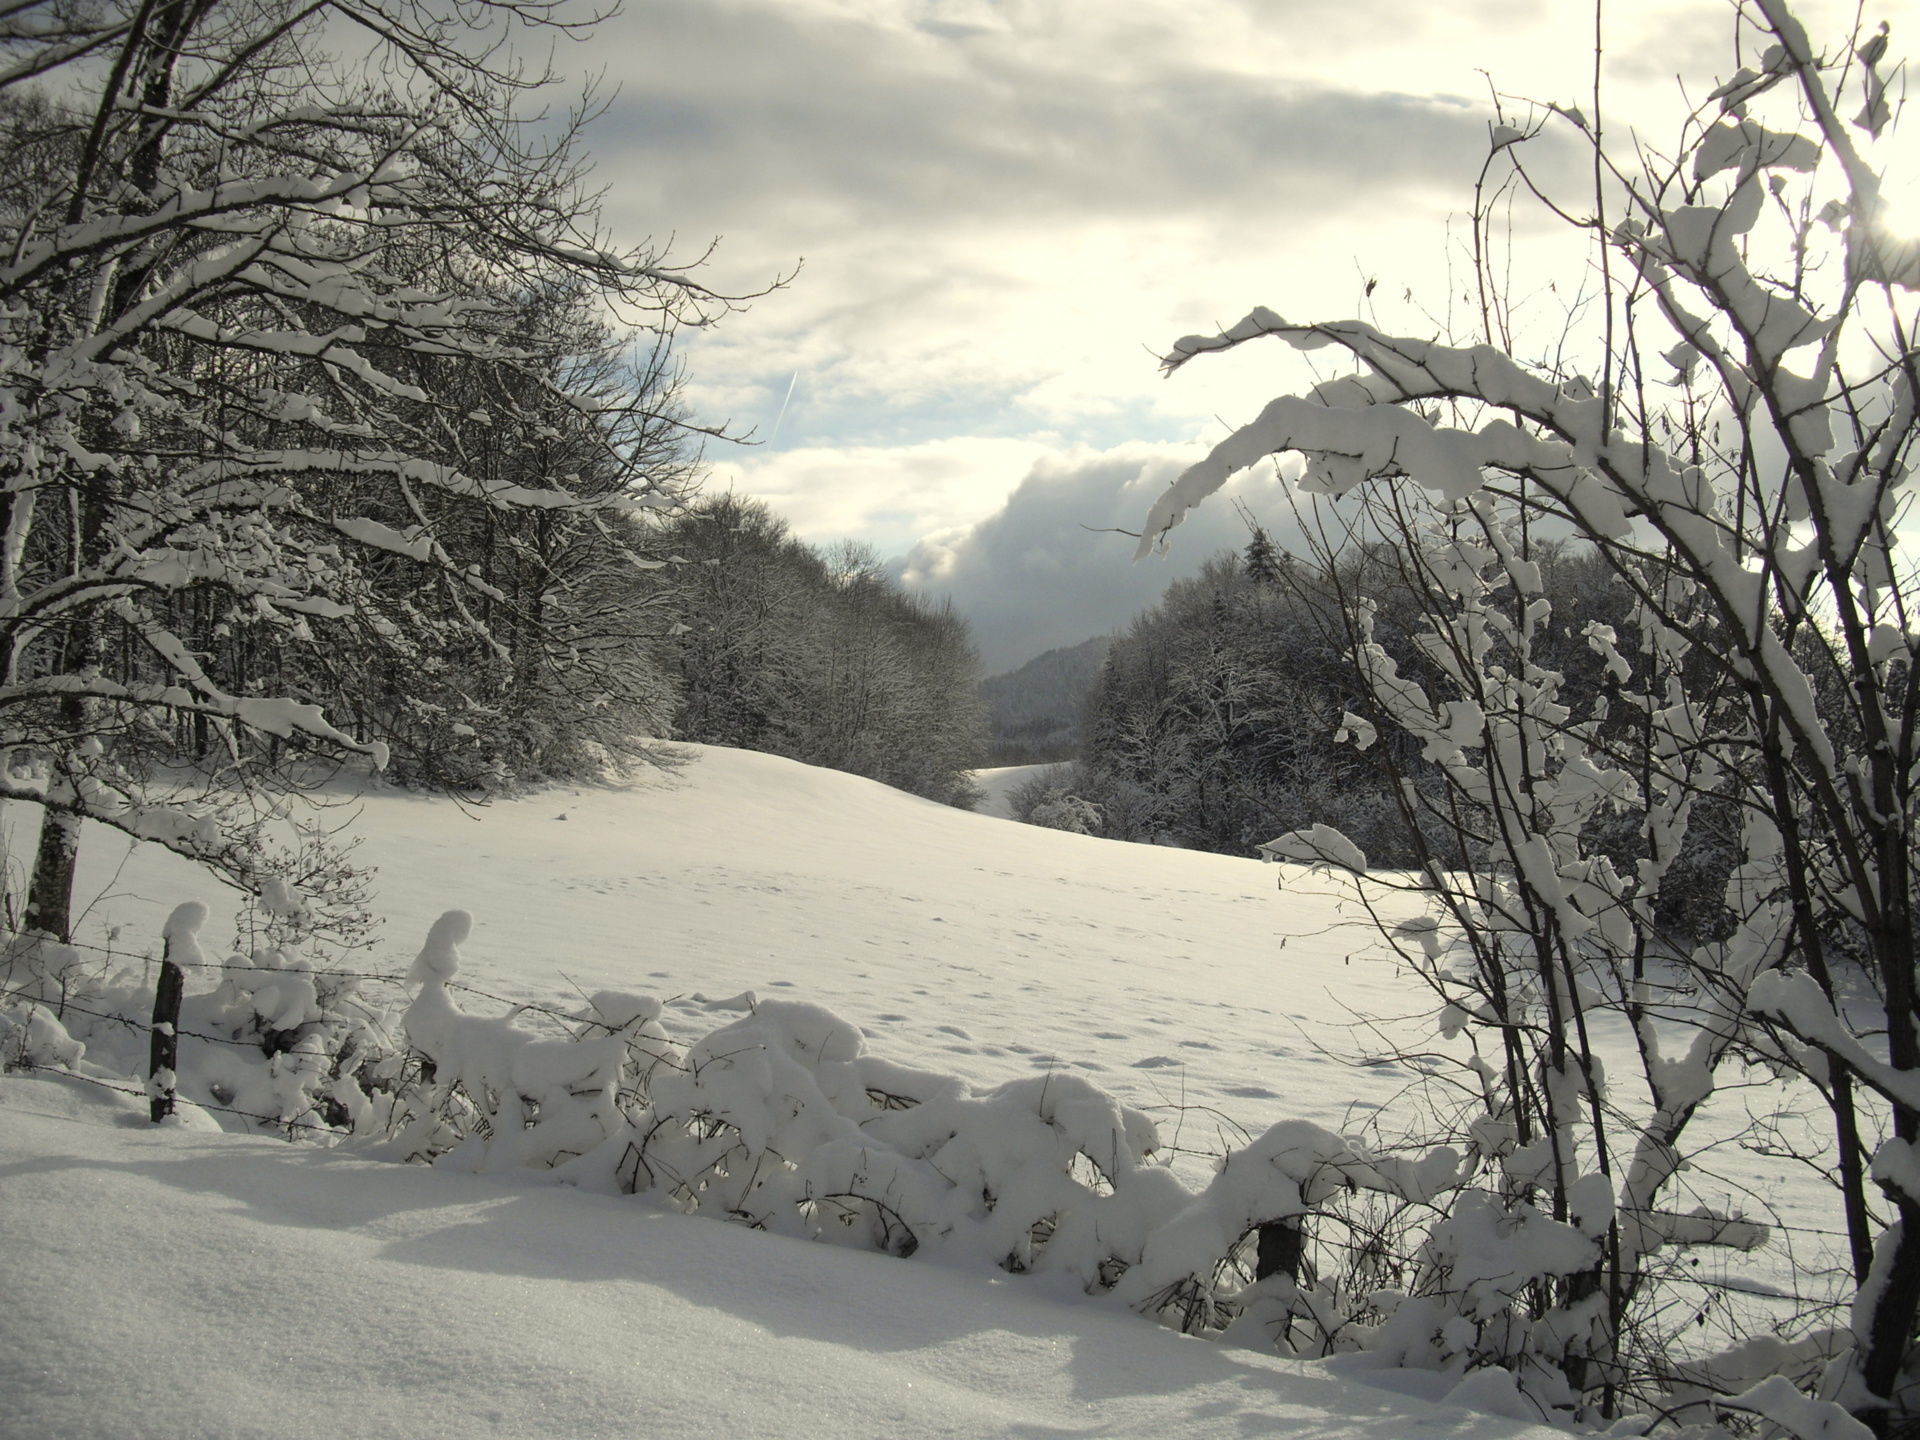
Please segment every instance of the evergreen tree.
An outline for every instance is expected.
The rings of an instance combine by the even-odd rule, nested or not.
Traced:
[[[1256,525],[1243,557],[1243,570],[1248,579],[1258,584],[1278,584],[1282,577],[1282,560],[1264,529]]]

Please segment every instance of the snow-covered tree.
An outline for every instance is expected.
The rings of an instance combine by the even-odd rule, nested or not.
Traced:
[[[728,496],[699,502],[664,530],[662,545],[683,562],[676,588],[681,620],[673,650],[682,697],[676,730],[683,739],[756,749],[858,774],[946,803],[972,803],[968,773],[985,753],[985,707],[978,690],[978,657],[963,617],[902,591],[871,552],[855,544],[821,553],[795,539],[765,505]]]
[[[1656,1249],[1724,1227],[1728,1217],[1676,1217],[1667,1207],[1684,1131],[1734,1054],[1747,1054],[1808,1079],[1831,1107],[1837,1197],[1856,1284],[1850,1330],[1776,1362],[1884,1435],[1914,1412],[1920,1279],[1920,1020],[1913,910],[1920,869],[1920,619],[1905,505],[1920,417],[1916,247],[1888,226],[1881,165],[1892,120],[1886,30],[1821,51],[1781,0],[1749,0],[1736,18],[1749,62],[1718,84],[1669,149],[1616,147],[1595,101],[1498,120],[1491,159],[1543,196],[1551,187],[1525,169],[1528,142],[1550,124],[1592,149],[1594,190],[1555,211],[1590,240],[1591,330],[1554,343],[1555,364],[1526,364],[1513,317],[1491,274],[1481,344],[1391,336],[1360,322],[1292,323],[1262,308],[1220,335],[1178,341],[1167,367],[1264,337],[1351,360],[1354,371],[1273,402],[1174,482],[1146,522],[1146,550],[1233,473],[1270,455],[1298,454],[1302,496],[1373,494],[1427,596],[1421,646],[1431,672],[1412,676],[1372,635],[1366,596],[1352,596],[1353,655],[1364,698],[1341,732],[1362,747],[1410,736],[1448,779],[1443,805],[1486,866],[1426,865],[1421,882],[1438,913],[1396,935],[1447,1002],[1447,1027],[1480,1038],[1481,1117],[1471,1132],[1486,1197],[1505,1226],[1551,1219],[1587,1236],[1554,1279],[1477,1332],[1484,1359],[1554,1368],[1578,1402],[1608,1412],[1637,1390],[1660,1390],[1668,1406],[1752,1381],[1731,1356],[1680,1373],[1657,1355],[1627,1356],[1629,1312]],[[1606,696],[1575,707],[1542,649],[1555,624],[1532,534],[1570,531],[1588,543],[1631,604],[1631,634],[1590,622],[1581,636],[1612,677]],[[1679,945],[1661,921],[1663,887],[1708,814],[1734,816],[1722,932]],[[1640,1047],[1639,1087],[1597,1065],[1589,1027],[1622,1016]],[[1340,835],[1316,826],[1275,841],[1273,854],[1358,869],[1366,858]],[[1842,1003],[1865,981],[1875,1004]]]
[[[659,252],[617,249],[598,231],[576,151],[581,119],[532,112],[528,98],[545,79],[509,59],[517,31],[571,29],[557,3],[487,3],[450,10],[425,3],[160,0],[83,7],[29,1],[0,17],[0,93],[13,163],[0,211],[0,710],[1,794],[38,801],[47,812],[28,918],[64,933],[74,844],[82,815],[208,859],[247,882],[250,858],[207,812],[147,795],[135,754],[185,730],[244,779],[262,739],[382,760],[381,740],[334,724],[316,687],[280,684],[298,665],[241,666],[227,641],[245,629],[255,655],[321,644],[353,624],[402,643],[408,615],[378,603],[383,585],[436,593],[435,626],[510,658],[498,611],[528,598],[499,583],[454,533],[481,518],[514,532],[619,533],[607,515],[651,504],[653,475],[629,465],[631,424],[675,423],[659,389],[580,384],[578,305],[534,302],[567,295],[662,339],[727,307]],[[530,442],[546,433],[600,450],[599,464],[541,460]],[[502,429],[518,434],[503,472],[482,463]],[[514,621],[539,625],[550,585]]]

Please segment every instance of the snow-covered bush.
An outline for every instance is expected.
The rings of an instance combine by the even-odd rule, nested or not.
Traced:
[[[503,1015],[472,1015],[461,1005],[461,954],[472,920],[456,910],[437,921],[414,962],[405,1014],[384,1013],[351,982],[274,950],[212,964],[200,947],[205,907],[183,904],[167,922],[167,957],[193,979],[178,1022],[177,1090],[232,1125],[255,1124],[295,1137],[368,1144],[376,1153],[486,1171],[528,1167],[594,1190],[646,1194],[687,1211],[858,1248],[1043,1276],[1197,1334],[1223,1334],[1299,1356],[1366,1350],[1375,1362],[1457,1373],[1505,1365],[1520,1377],[1510,1403],[1578,1407],[1570,1355],[1593,1352],[1605,1295],[1587,1283],[1608,1245],[1755,1244],[1764,1232],[1707,1213],[1618,1215],[1614,1187],[1599,1173],[1582,1173],[1556,1210],[1546,1142],[1526,1143],[1489,1111],[1460,1143],[1382,1151],[1307,1122],[1285,1121],[1227,1154],[1198,1188],[1168,1162],[1153,1122],[1069,1071],[1032,1075],[987,1088],[873,1055],[858,1027],[818,1005],[740,997],[667,1009],[653,997],[600,991],[569,1016],[521,1006]],[[0,1066],[62,1070],[135,1089],[143,1076],[151,992],[126,968],[97,978],[86,1008],[69,1002],[69,1022],[17,986],[0,1007]],[[1749,1388],[1766,1376],[1752,1346],[1740,1356],[1668,1368],[1665,1395],[1673,1404]],[[1803,1379],[1825,1351],[1813,1342],[1766,1351]],[[52,956],[39,983],[57,988],[65,957]]]
[[[1101,833],[1103,822],[1102,808],[1074,791],[1079,767],[1075,766],[1040,773],[1008,791],[1008,806],[1013,818],[1037,826],[1086,835]]]
[[[472,921],[458,910],[436,922],[410,977],[420,988],[404,1019],[408,1044],[427,1064],[424,1080],[394,1112],[398,1154],[487,1169],[533,1165],[592,1188],[654,1193],[681,1208],[795,1236],[1066,1278],[1085,1292],[1113,1291],[1145,1312],[1211,1331],[1244,1308],[1246,1279],[1232,1264],[1260,1225],[1314,1215],[1357,1185],[1392,1194],[1401,1204],[1424,1204],[1455,1178],[1460,1156],[1443,1148],[1415,1160],[1368,1158],[1349,1141],[1307,1123],[1285,1123],[1224,1160],[1213,1183],[1197,1196],[1161,1158],[1156,1125],[1075,1074],[1054,1071],[977,1091],[959,1078],[899,1065],[871,1053],[858,1027],[818,1005],[744,995],[700,1006],[733,1017],[681,1049],[668,1038],[659,1001],[643,996],[597,993],[566,1035],[544,1035],[505,1017],[465,1015],[449,992]]]
[[[184,1100],[232,1116],[236,1122],[303,1138],[332,1133],[373,1133],[386,1123],[375,1097],[391,1089],[400,1077],[401,1061],[385,1006],[363,993],[361,979],[319,967],[293,950],[266,948],[212,962],[200,944],[207,908],[191,901],[175,909],[166,925],[165,959],[182,970],[186,985],[176,1026],[175,1091]],[[149,1031],[155,1004],[151,959],[109,956],[32,933],[15,937],[0,955],[0,1036],[11,1064],[56,1069],[84,1069],[89,1077],[122,1086],[145,1084],[149,1066]]]
[[[1920,1309],[1920,1012],[1913,895],[1920,886],[1920,717],[1913,556],[1901,523],[1920,425],[1920,363],[1910,299],[1920,280],[1914,244],[1888,227],[1874,145],[1893,125],[1887,33],[1818,51],[1783,0],[1752,0],[1738,20],[1752,61],[1714,88],[1667,152],[1616,153],[1570,103],[1499,117],[1474,223],[1485,255],[1509,195],[1553,188],[1527,169],[1528,144],[1548,125],[1592,152],[1593,192],[1559,206],[1591,243],[1594,332],[1556,337],[1551,367],[1526,364],[1510,347],[1525,328],[1490,269],[1478,344],[1386,335],[1365,322],[1293,323],[1261,308],[1220,335],[1177,341],[1167,367],[1262,338],[1346,357],[1355,369],[1275,400],[1176,480],[1146,521],[1144,552],[1240,468],[1290,454],[1303,507],[1339,495],[1363,506],[1353,539],[1397,555],[1423,601],[1418,668],[1383,641],[1368,593],[1344,597],[1357,694],[1340,733],[1376,757],[1410,745],[1444,777],[1438,791],[1399,787],[1410,834],[1443,819],[1459,844],[1421,855],[1416,883],[1433,915],[1382,920],[1438,1000],[1443,1032],[1476,1047],[1461,1081],[1475,1100],[1458,1118],[1476,1178],[1426,1236],[1423,1265],[1446,1284],[1446,1304],[1396,1312],[1387,1329],[1420,1329],[1430,1357],[1472,1353],[1511,1367],[1545,1401],[1607,1420],[1636,1402],[1669,1415],[1686,1387],[1747,1409],[1747,1361],[1698,1361],[1679,1383],[1648,1290],[1656,1253],[1675,1243],[1757,1243],[1737,1214],[1673,1214],[1686,1132],[1731,1064],[1751,1055],[1805,1080],[1830,1106],[1839,1216],[1856,1291],[1849,1348],[1817,1377],[1817,1391],[1884,1435],[1920,1407],[1911,1379]],[[1576,534],[1632,603],[1627,628],[1589,621],[1582,635],[1610,678],[1597,699],[1575,700],[1545,644],[1557,622],[1533,538],[1543,529]],[[1542,1237],[1525,1300],[1490,1289],[1482,1255],[1517,1232]],[[1607,1076],[1592,1037],[1605,1024],[1632,1036],[1638,1073]],[[1280,845],[1352,869],[1352,844],[1304,827]],[[1716,912],[1688,936],[1666,928],[1675,915]],[[1696,874],[1678,863],[1710,842],[1721,847]]]
[[[372,871],[354,861],[359,839],[344,839],[300,818],[290,825],[295,837],[291,844],[280,843],[273,829],[264,820],[246,834],[253,883],[236,915],[235,949],[319,950],[337,958],[371,946],[381,924],[372,909]]]
[[[461,965],[458,947],[470,934],[472,919],[465,911],[449,911],[435,923],[407,978],[419,988],[403,1019],[408,1043],[427,1063],[416,1098],[396,1137],[401,1151],[476,1170],[555,1165],[584,1155],[624,1132],[623,1094],[630,1105],[645,1102],[634,1068],[634,1050],[647,1047],[658,1061],[671,1058],[671,1048],[657,1022],[658,1002],[604,994],[593,998],[593,1013],[572,1036],[544,1037],[514,1024],[512,1016],[492,1018],[464,1014],[446,988]]]
[[[73,1038],[51,1010],[39,1002],[14,1000],[0,1003],[0,1071],[33,1069],[72,1070],[80,1064],[86,1052],[86,1044]]]
[[[317,1124],[364,1132],[377,1114],[370,1092],[385,1088],[399,1071],[387,1018],[361,994],[359,981],[319,970],[295,953],[270,948],[245,957],[235,953],[224,962],[220,984],[210,993],[188,996],[182,1006],[182,1032],[218,1037],[180,1070],[216,1103],[269,1123],[305,1127]]]
[[[1577,1405],[1566,1364],[1594,1327],[1603,1298],[1590,1284],[1615,1220],[1613,1189],[1601,1174],[1584,1174],[1558,1214],[1525,1175],[1545,1162],[1542,1146],[1516,1149],[1493,1122],[1479,1125],[1466,1148],[1442,1145],[1383,1155],[1308,1122],[1283,1122],[1222,1158],[1211,1181],[1196,1193],[1161,1157],[1155,1124],[1074,1074],[1053,1072],[977,1091],[958,1078],[898,1065],[871,1053],[859,1028],[816,1004],[741,996],[698,1006],[729,1018],[682,1048],[669,1041],[660,1004],[648,997],[596,994],[567,1035],[542,1034],[506,1017],[467,1016],[449,991],[471,921],[453,911],[436,924],[412,972],[419,991],[405,1018],[409,1044],[428,1063],[425,1080],[395,1112],[399,1153],[474,1168],[533,1166],[596,1189],[655,1194],[680,1208],[810,1240],[1054,1276],[1197,1334],[1230,1333],[1301,1356],[1368,1349],[1382,1362],[1453,1371],[1509,1365],[1540,1407]],[[1705,1214],[1635,1221],[1664,1243],[1758,1243],[1765,1232]],[[1253,1253],[1274,1230],[1292,1231],[1292,1262],[1257,1278]],[[1334,1233],[1359,1235],[1361,1254],[1336,1271]],[[1490,1163],[1505,1185],[1482,1184]]]
[[[682,1068],[656,1077],[651,1111],[634,1155],[636,1184],[660,1187],[687,1209],[707,1209],[784,1233],[839,1240],[898,1254],[937,1253],[1019,1271],[1042,1270],[1070,1275],[1085,1289],[1101,1288],[1137,1258],[1146,1233],[1168,1199],[1181,1193],[1169,1170],[1148,1163],[1158,1138],[1148,1117],[1120,1105],[1078,1077],[1058,1073],[1018,1080],[976,1094],[960,1080],[905,1068],[872,1056],[857,1028],[815,1005],[767,1000],[689,1048]]]
[[[1460,1157],[1451,1148],[1435,1148],[1417,1161],[1366,1156],[1351,1140],[1304,1121],[1282,1121],[1244,1147],[1223,1157],[1210,1185],[1154,1230],[1140,1259],[1119,1284],[1116,1292],[1139,1308],[1166,1317],[1190,1332],[1224,1328],[1253,1300],[1278,1301],[1282,1314],[1311,1317],[1325,1336],[1342,1327],[1328,1323],[1324,1306],[1331,1292],[1303,1293],[1293,1275],[1252,1291],[1232,1262],[1247,1240],[1262,1226],[1300,1223],[1343,1193],[1361,1189],[1388,1194],[1405,1203],[1424,1204],[1456,1181]],[[1270,1304],[1258,1316],[1262,1321],[1276,1320]]]
[[[79,1003],[97,1001],[103,990],[98,957],[39,932],[14,933],[0,950],[0,990],[15,998],[46,1003],[63,1009],[68,1002]]]

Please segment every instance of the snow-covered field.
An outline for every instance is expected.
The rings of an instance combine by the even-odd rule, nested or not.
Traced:
[[[653,1199],[587,1195],[527,1173],[476,1178],[255,1136],[145,1128],[137,1102],[48,1077],[4,1075],[0,1090],[0,1436],[450,1435],[1149,1436],[1171,1439],[1274,1433],[1334,1439],[1529,1434],[1526,1426],[1436,1402],[1445,1378],[1396,1375],[1388,1383],[1174,1335],[1116,1305],[1050,1289],[1047,1281],[817,1246],[667,1211]],[[580,993],[609,987],[679,998],[682,1012],[745,991],[824,1003],[861,1027],[877,1055],[986,1084],[1046,1071],[1073,1072],[1152,1114],[1183,1150],[1217,1150],[1228,1121],[1255,1131],[1286,1117],[1351,1131],[1413,1077],[1396,1066],[1355,1064],[1354,1015],[1399,1016],[1428,1008],[1328,887],[1291,868],[1044,831],[926,803],[865,781],[747,752],[691,747],[685,764],[619,789],[553,790],[475,810],[411,794],[369,794],[358,822],[388,928],[366,968],[400,971],[443,909],[475,913],[461,976],[508,999],[577,1004]],[[220,892],[183,865],[94,836],[84,883],[93,902],[81,938],[139,955],[180,900],[213,905],[209,945],[225,942]]]

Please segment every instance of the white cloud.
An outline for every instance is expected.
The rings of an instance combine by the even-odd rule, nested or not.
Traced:
[[[1004,495],[1051,450],[1046,438],[998,438],[963,435],[917,444],[894,446],[813,446],[773,452],[741,451],[712,465],[709,488],[732,489],[768,502],[801,539],[820,544],[844,537],[867,539],[890,551],[904,550],[925,534],[966,525],[983,510],[982,496]]]
[[[1162,417],[1180,434],[1213,411],[1157,384],[1151,356],[1178,335],[1235,318],[1256,302],[1301,312],[1351,309],[1368,274],[1382,277],[1386,293],[1444,288],[1444,214],[1462,200],[1485,145],[1485,119],[1459,91],[1376,89],[1383,66],[1366,58],[1371,36],[1443,36],[1449,28],[1425,6],[1296,0],[1280,14],[1228,0],[1189,3],[940,5],[752,0],[655,0],[618,22],[645,66],[594,135],[615,219],[630,232],[724,237],[713,272],[722,284],[749,289],[805,257],[793,286],[683,346],[695,379],[776,391],[798,370],[811,388],[784,431],[791,443],[900,441],[922,411],[974,396],[1017,415],[1000,433],[1099,420],[1128,410]],[[769,433],[770,408],[744,415],[722,407]]]

